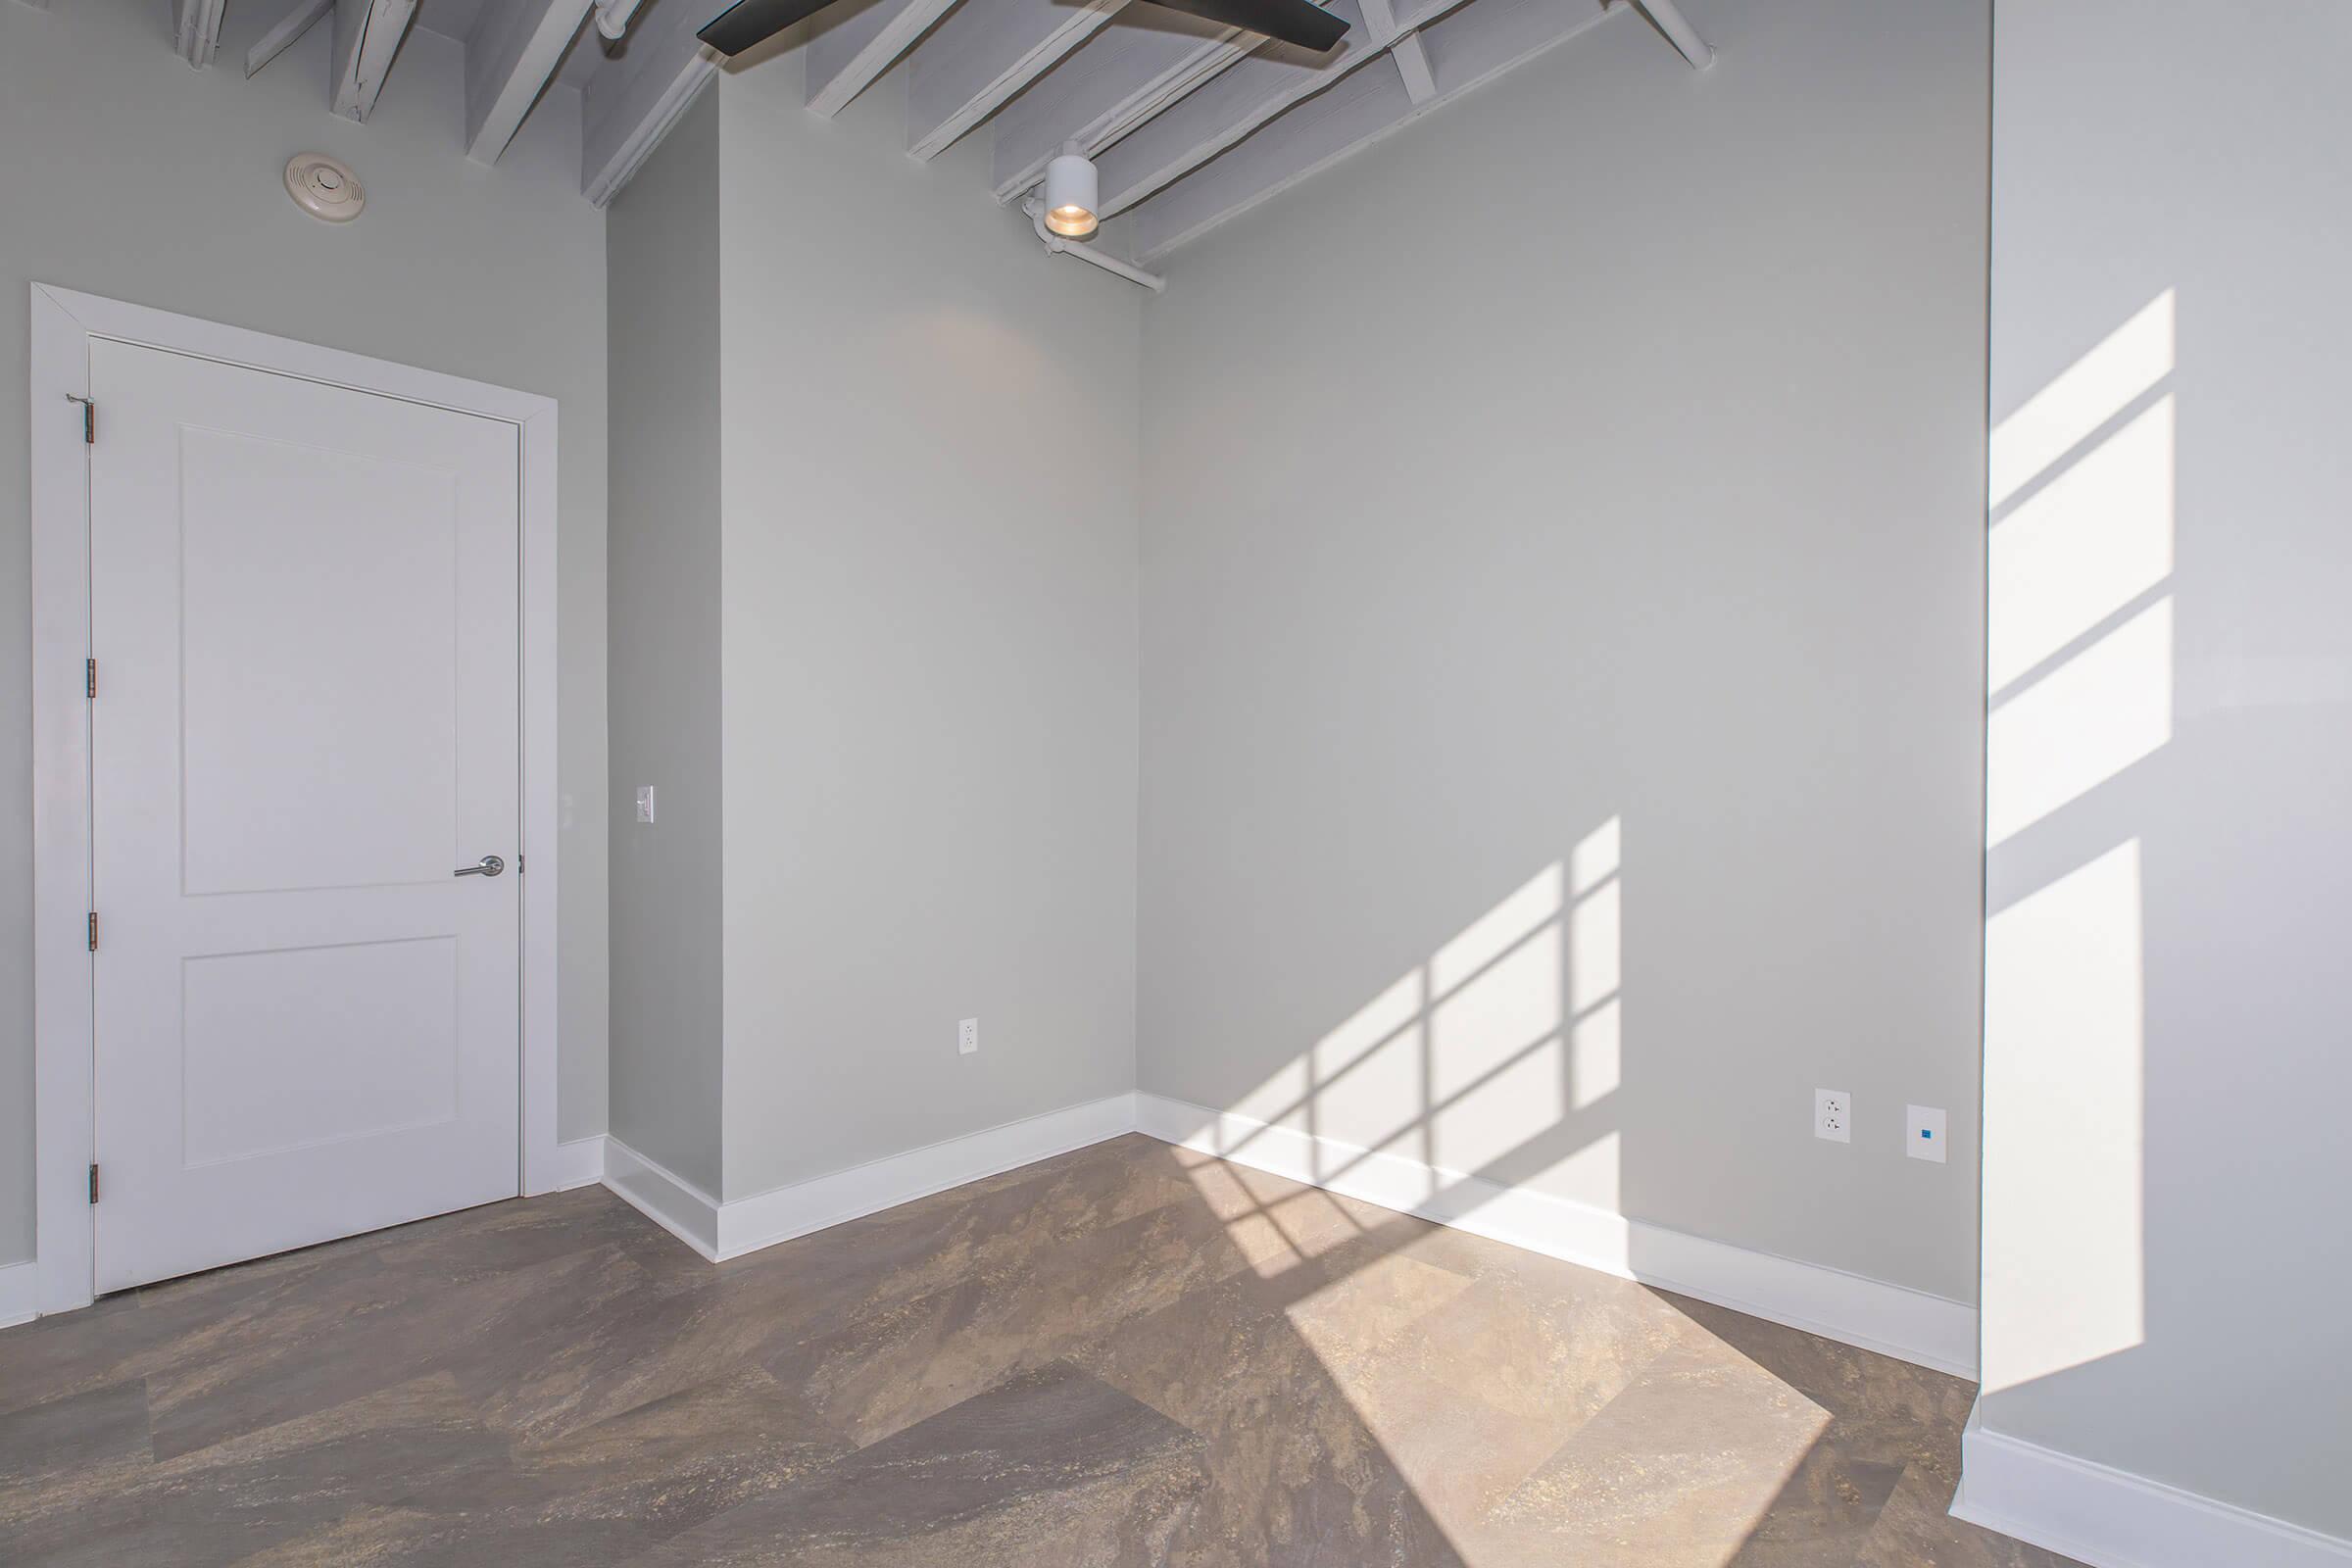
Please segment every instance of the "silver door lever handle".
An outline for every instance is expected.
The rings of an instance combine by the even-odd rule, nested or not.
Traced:
[[[502,858],[495,855],[483,857],[478,865],[457,868],[452,874],[458,876],[470,876],[475,875],[493,877],[500,875],[506,867]]]

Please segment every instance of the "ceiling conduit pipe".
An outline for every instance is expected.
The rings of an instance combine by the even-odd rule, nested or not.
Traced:
[[[1157,292],[1164,291],[1166,279],[1162,276],[1143,270],[1108,254],[1097,251],[1085,244],[1072,242],[1053,233],[1046,225],[1044,203],[1032,197],[1023,203],[1023,211],[1032,218],[1037,234],[1051,252],[1072,256]]]
[[[594,7],[597,30],[606,39],[616,42],[624,39],[631,18],[640,5],[640,0],[596,0]]]

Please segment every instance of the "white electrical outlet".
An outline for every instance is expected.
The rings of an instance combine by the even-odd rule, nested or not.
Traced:
[[[977,1053],[980,1047],[980,1022],[976,1017],[960,1020],[957,1033],[957,1047],[959,1054],[969,1054]]]
[[[1844,1091],[1816,1088],[1814,1100],[1814,1134],[1818,1139],[1842,1143],[1851,1143],[1851,1099]]]
[[[1906,1105],[1906,1152],[1910,1157],[1936,1163],[1946,1163],[1946,1113],[1940,1108]]]
[[[636,821],[641,824],[650,824],[656,822],[656,787],[649,785],[639,787],[636,794]]]

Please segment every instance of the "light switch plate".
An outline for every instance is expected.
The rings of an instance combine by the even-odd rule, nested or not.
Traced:
[[[636,821],[641,824],[650,824],[656,822],[656,786],[640,786],[636,794]]]
[[[1906,1152],[1910,1157],[1936,1163],[1946,1163],[1946,1112],[1939,1108],[1906,1105]]]

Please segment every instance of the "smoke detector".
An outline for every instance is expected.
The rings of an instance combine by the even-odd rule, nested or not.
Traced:
[[[286,165],[284,175],[286,189],[296,204],[315,217],[329,222],[346,222],[360,215],[366,202],[364,187],[350,168],[334,158],[318,153],[300,153]]]

